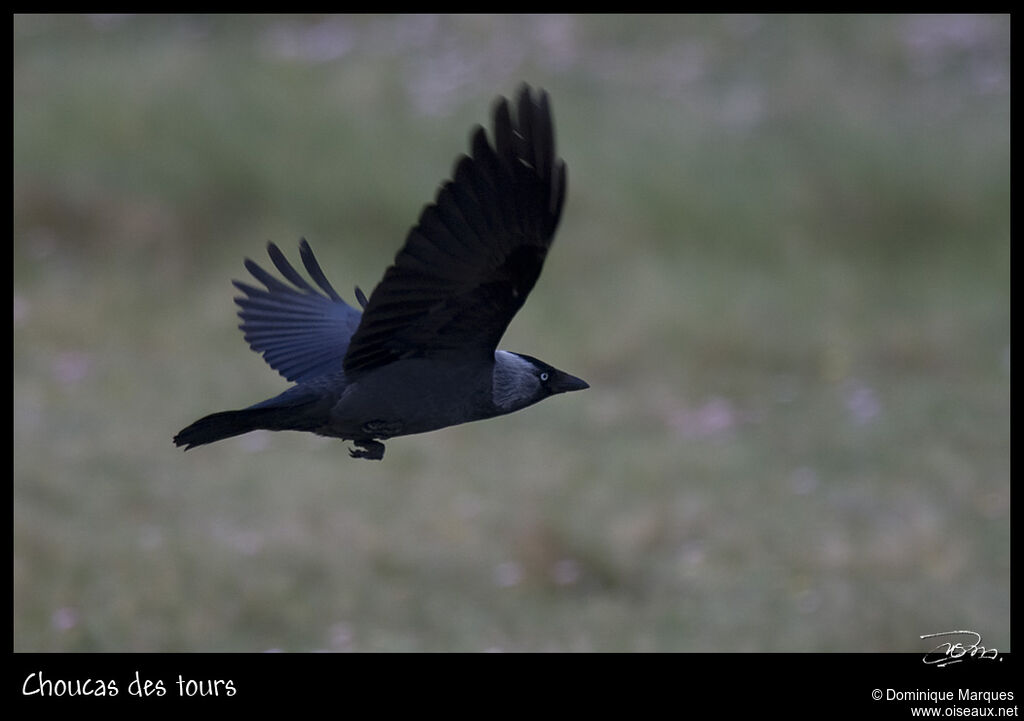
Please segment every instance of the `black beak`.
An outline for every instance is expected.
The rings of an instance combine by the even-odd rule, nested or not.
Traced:
[[[555,375],[548,384],[553,393],[559,393],[582,390],[590,387],[588,383],[579,378],[560,371],[556,371]]]

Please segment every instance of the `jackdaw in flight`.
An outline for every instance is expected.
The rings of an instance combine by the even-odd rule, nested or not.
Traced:
[[[470,154],[457,158],[452,177],[441,186],[433,203],[426,206],[385,274],[368,299],[358,287],[354,291],[362,312],[345,302],[329,283],[306,240],[299,242],[300,258],[317,290],[293,267],[274,243],[268,243],[269,258],[290,286],[247,258],[244,266],[264,288],[237,281],[240,328],[251,348],[294,385],[281,394],[244,409],[214,413],[191,424],[174,436],[174,443],[187,449],[259,429],[305,431],[352,441],[351,457],[382,460],[386,439],[494,417],[522,409],[555,394],[588,388],[588,383],[531,356],[497,349],[498,342],[537,281],[560,219],[567,187],[566,165],[556,154],[549,95],[522,85],[514,108],[504,97],[494,103],[493,145],[479,125],[471,133]]]

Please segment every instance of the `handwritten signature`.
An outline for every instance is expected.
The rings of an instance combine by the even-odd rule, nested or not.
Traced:
[[[940,668],[949,665],[961,662],[966,657],[993,660],[998,659],[998,650],[994,648],[987,648],[981,644],[982,638],[981,634],[968,630],[956,630],[920,635],[921,639],[963,636],[967,642],[949,640],[943,641],[925,655],[923,663],[929,665],[935,665]]]

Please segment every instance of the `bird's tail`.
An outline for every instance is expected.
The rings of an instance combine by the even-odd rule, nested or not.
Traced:
[[[290,430],[313,431],[322,424],[321,414],[317,412],[319,403],[314,402],[280,405],[267,405],[261,404],[245,409],[220,412],[203,417],[182,430],[173,439],[176,446],[185,446],[185,450],[256,430]]]

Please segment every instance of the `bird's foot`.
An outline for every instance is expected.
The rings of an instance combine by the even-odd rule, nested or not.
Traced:
[[[384,457],[385,445],[381,442],[370,440],[353,441],[357,448],[349,450],[351,457],[372,460],[380,460]]]

